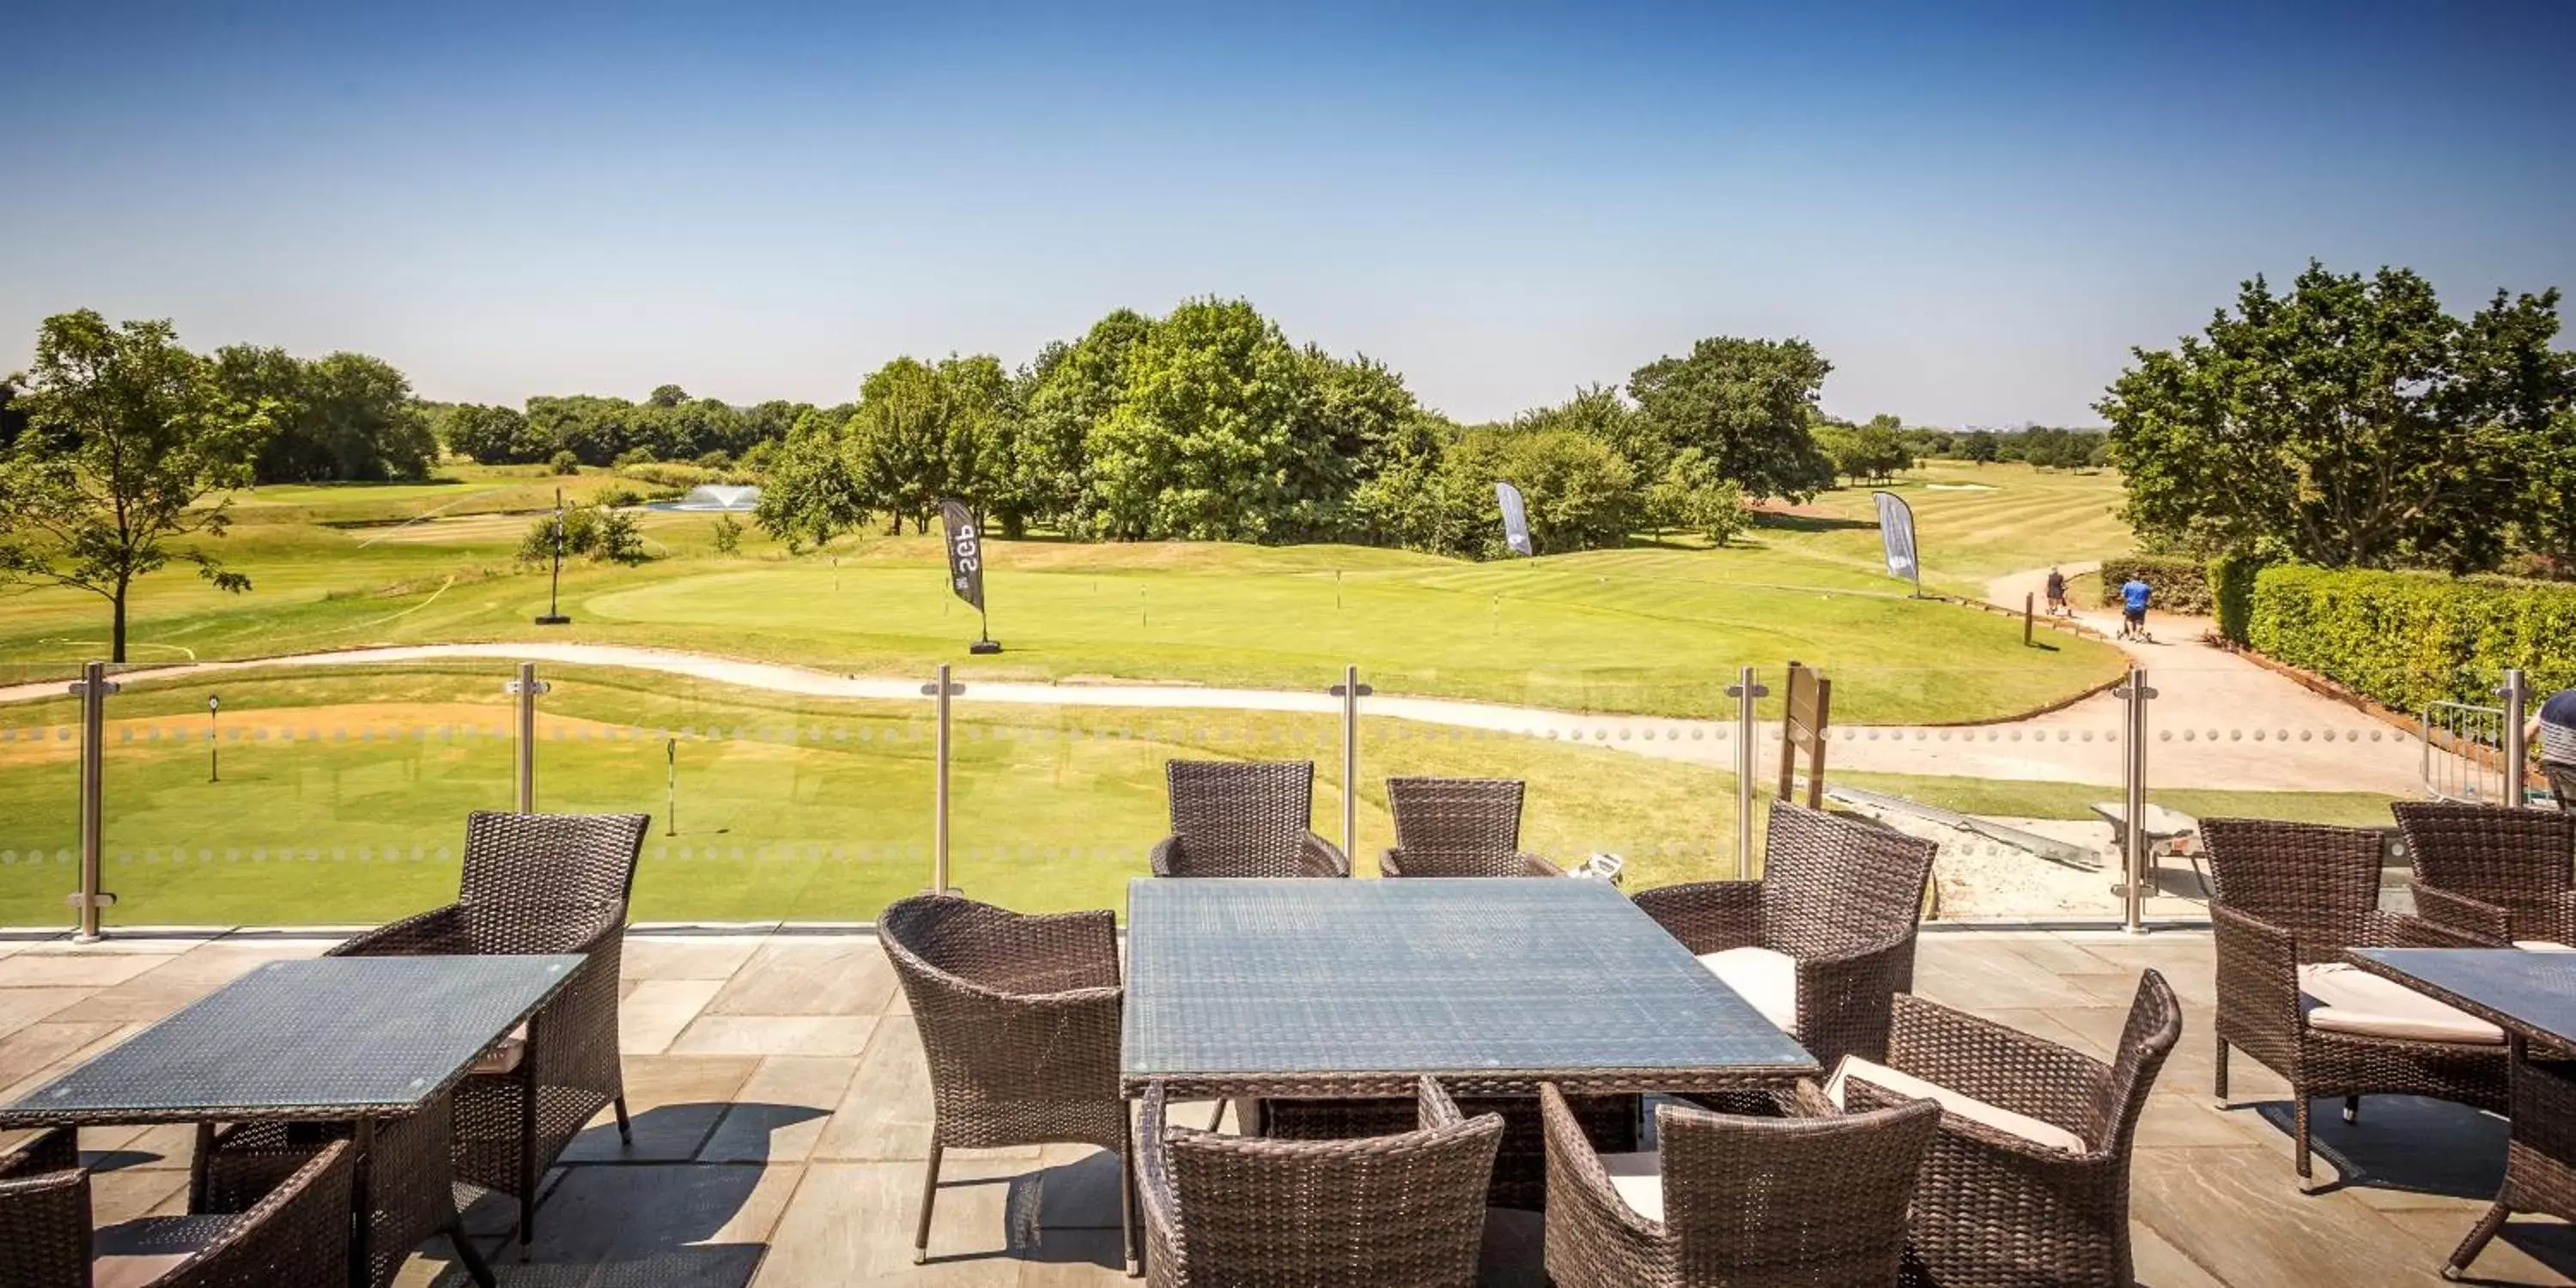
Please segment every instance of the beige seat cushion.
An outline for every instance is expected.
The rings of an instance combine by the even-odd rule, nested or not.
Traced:
[[[517,1070],[525,1057],[527,1044],[526,1027],[522,1026],[478,1057],[469,1070],[470,1075],[497,1076],[510,1074]]]
[[[142,1288],[155,1282],[211,1244],[238,1220],[227,1215],[141,1218],[99,1228],[92,1233],[92,1288]]]
[[[2345,963],[2315,963],[2298,967],[2301,1006],[2310,1028],[2361,1036],[2481,1045],[2501,1045],[2506,1039],[2499,1028],[2400,984]]]
[[[2527,951],[2546,952],[2576,952],[2576,947],[2550,941],[2535,941],[2514,941],[2514,947]]]
[[[1825,1085],[1824,1094],[1838,1107],[1844,1106],[1847,1082],[1856,1078],[1903,1097],[1937,1101],[1946,1112],[2045,1147],[2073,1154],[2085,1154],[2087,1146],[2082,1138],[2064,1128],[1992,1104],[1859,1057],[1845,1056]]]
[[[1663,1218],[1663,1200],[1660,1152],[1603,1153],[1598,1159],[1609,1176],[1614,1190],[1626,1205],[1639,1216],[1659,1223]]]
[[[1739,947],[1701,955],[1696,958],[1711,972],[1754,1007],[1766,1019],[1785,1032],[1794,1033],[1797,1019],[1797,980],[1795,959],[1785,954],[1762,947]]]

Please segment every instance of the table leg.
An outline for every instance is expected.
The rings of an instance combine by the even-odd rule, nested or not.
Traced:
[[[355,1121],[353,1137],[352,1203],[355,1226],[351,1251],[351,1281],[354,1288],[371,1288],[372,1276],[371,1240],[373,1220],[370,1194],[375,1126],[373,1116],[363,1116]]]
[[[215,1124],[210,1121],[200,1121],[195,1126],[195,1144],[191,1159],[188,1210],[192,1214],[205,1212],[210,1161],[214,1152]]]

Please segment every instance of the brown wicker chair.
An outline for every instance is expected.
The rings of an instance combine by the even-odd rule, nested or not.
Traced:
[[[1839,1115],[1808,1086],[1809,1115],[1740,1118],[1663,1104],[1658,1110],[1657,1153],[1598,1156],[1555,1085],[1546,1084],[1540,1096],[1547,1128],[1549,1195],[1544,1246],[1546,1273],[1561,1288],[1807,1288],[1897,1284],[1904,1264],[1908,1206],[1942,1113],[1932,1101],[1915,1101],[1868,1113]]]
[[[2351,1025],[2352,1007],[2323,1006],[2361,988],[2359,999],[2449,1009],[2350,966],[2343,957],[2349,947],[2476,947],[2479,940],[2377,907],[2382,845],[2376,830],[2261,820],[2213,818],[2201,824],[2213,886],[2217,1005],[2214,1095],[2227,1100],[2229,1048],[2241,1050],[2291,1083],[2294,1112],[2295,1169],[2302,1182],[2310,1178],[2310,1100],[2342,1095],[2347,1119],[2356,1119],[2360,1095],[2409,1093],[2451,1100],[2498,1112],[2508,1110],[2507,1053],[2502,1034],[2460,1015],[2459,1021],[2488,1031],[2471,1042],[2391,1035],[2382,1024]]]
[[[1313,770],[1312,762],[1227,762],[1172,760],[1166,763],[1172,833],[1154,846],[1150,856],[1153,874],[1168,877],[1348,877],[1349,861],[1339,848],[1310,831]]]
[[[1380,873],[1386,877],[1549,877],[1565,875],[1558,866],[1518,848],[1524,786],[1520,780],[1424,777],[1389,777],[1386,783],[1397,843],[1383,852]]]
[[[81,1168],[73,1129],[43,1131],[0,1154],[0,1288],[85,1288],[94,1283],[181,1288],[346,1288],[350,1281],[352,1157],[347,1142],[326,1144],[256,1202],[239,1213],[140,1218],[92,1230],[90,1176]]]
[[[1494,1115],[1464,1118],[1443,1090],[1426,1076],[1418,1088],[1418,1131],[1368,1139],[1297,1142],[1227,1136],[1167,1126],[1162,1086],[1148,1087],[1138,1127],[1139,1169],[1150,1248],[1145,1271],[1152,1288],[1181,1288],[1185,1285],[1369,1285],[1373,1288],[1468,1288],[1476,1282],[1488,1179],[1502,1125]]]
[[[1088,1144],[1119,1153],[1129,1266],[1138,1256],[1132,1204],[1133,1172],[1127,1113],[1119,1082],[1123,997],[1114,913],[1105,910],[1030,916],[955,896],[921,895],[898,901],[883,912],[878,933],[908,1000],[930,1072],[935,1117],[916,1235],[915,1262],[924,1261],[944,1148],[982,1149],[1054,1143]]]
[[[2181,1034],[2181,1008],[2162,976],[2149,969],[2142,976],[2112,1063],[1907,994],[1896,999],[1889,1057],[1884,1071],[1848,1060],[1826,1090],[1847,1111],[1874,1111],[1926,1096],[1941,1101],[1944,1113],[1914,1194],[1906,1282],[1943,1288],[2129,1287],[2133,1284],[2128,1200],[2130,1158],[2138,1122],[2155,1079]]]
[[[2411,857],[2416,915],[2444,928],[2501,947],[2516,941],[2576,945],[2576,815],[2553,811],[2428,802],[2399,802],[2392,807]]]
[[[1775,801],[1768,816],[1765,869],[1760,881],[1704,882],[1640,891],[1633,901],[1827,1066],[1845,1054],[1881,1059],[1886,1050],[1891,997],[1912,987],[1918,915],[1936,847],[1934,843],[1850,819]]]
[[[504,1039],[454,1091],[453,1150],[457,1179],[514,1196],[519,1200],[517,1235],[522,1257],[532,1239],[536,1203],[545,1171],[579,1132],[604,1109],[614,1108],[620,1138],[631,1142],[619,1054],[618,1003],[626,909],[648,815],[557,815],[478,812],[469,815],[459,901],[355,937],[332,949],[331,956],[582,953],[587,959],[571,981],[530,1020],[524,1035]]]

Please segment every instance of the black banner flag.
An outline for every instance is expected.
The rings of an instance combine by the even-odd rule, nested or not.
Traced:
[[[983,583],[984,563],[981,533],[972,513],[964,503],[953,500],[942,500],[941,507],[951,588],[958,597],[977,608],[979,613],[979,639],[970,649],[977,653],[999,652],[999,646],[990,639]]]

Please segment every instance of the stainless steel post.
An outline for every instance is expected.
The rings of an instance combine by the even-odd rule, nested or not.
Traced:
[[[537,679],[535,663],[525,661],[519,665],[518,678],[506,685],[506,691],[517,697],[516,726],[516,810],[522,814],[535,812],[537,737],[536,731],[537,697],[549,687]]]
[[[1754,836],[1753,807],[1754,801],[1756,725],[1756,701],[1770,692],[1755,680],[1754,667],[1740,667],[1738,683],[1728,688],[1727,694],[1738,699],[1736,765],[1737,791],[1737,880],[1751,879],[1750,860]]]
[[[2525,788],[2528,764],[2527,725],[2528,688],[2525,672],[2517,668],[2504,671],[2504,684],[2495,692],[2503,701],[2503,726],[2501,739],[2504,763],[2506,808],[2523,808],[2526,802]]]
[[[2123,813],[2124,927],[2130,934],[2144,934],[2142,910],[2145,857],[2147,790],[2146,747],[2148,729],[2147,702],[2156,695],[2143,668],[2131,667],[2126,681],[2112,691],[2126,700],[2125,734],[2128,744],[2123,761],[2124,796]]]
[[[938,668],[936,682],[922,687],[922,693],[936,699],[936,718],[934,742],[935,784],[932,893],[943,894],[954,892],[949,881],[952,738],[952,700],[964,687],[951,682],[952,666],[943,662]]]
[[[1346,666],[1345,681],[1332,687],[1329,693],[1342,699],[1342,754],[1341,846],[1346,857],[1356,853],[1356,805],[1359,770],[1359,699],[1374,692],[1371,687],[1359,681],[1356,664]]]
[[[81,850],[78,892],[69,898],[77,912],[76,943],[93,943],[102,938],[100,910],[114,902],[114,895],[102,892],[104,699],[119,687],[106,679],[106,663],[93,661],[84,664],[83,679],[70,686],[70,692],[82,698],[82,736],[80,766],[79,830]]]

